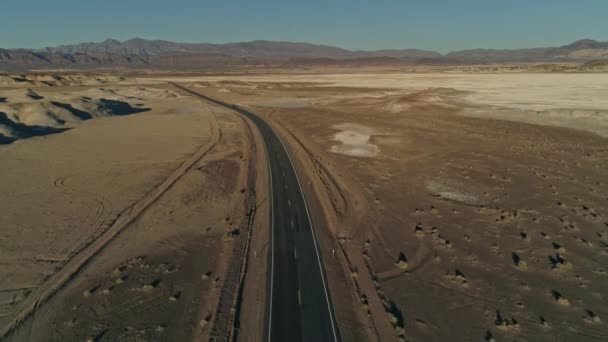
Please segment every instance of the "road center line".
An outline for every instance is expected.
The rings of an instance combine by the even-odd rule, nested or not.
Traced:
[[[298,302],[300,306],[302,305],[301,294],[300,290],[298,288]]]

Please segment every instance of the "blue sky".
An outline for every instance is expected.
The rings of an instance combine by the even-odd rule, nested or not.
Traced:
[[[4,0],[0,22],[0,48],[22,47],[33,48],[88,41],[100,41],[109,37],[121,40],[136,37],[191,42],[230,42],[260,39],[273,40],[300,41],[340,46],[351,49],[418,48],[445,52],[453,50],[481,47],[486,48],[509,48],[563,45],[582,38],[608,41],[608,0],[403,0],[351,1],[333,0],[267,1],[239,0],[172,0]]]

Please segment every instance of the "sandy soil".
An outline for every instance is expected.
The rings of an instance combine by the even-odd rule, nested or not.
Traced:
[[[608,109],[602,95],[606,78],[602,75],[504,75],[388,76],[329,76],[310,77],[308,85],[299,77],[238,78],[247,85],[208,81],[198,84],[208,95],[250,107],[270,119],[290,142],[314,184],[317,199],[328,217],[325,247],[338,243],[344,254],[339,257],[351,279],[350,304],[343,288],[332,287],[341,329],[352,340],[361,339],[432,341],[458,340],[599,341],[608,338],[606,293],[607,287],[608,230],[607,179],[608,143],[603,116],[592,117],[590,127],[566,120],[555,120],[540,110],[538,122],[525,117],[529,108]],[[331,252],[323,251],[330,274],[330,287],[343,280],[343,269],[334,266]],[[368,317],[357,323],[355,310]]]
[[[0,328],[16,341],[203,339],[231,333],[215,321],[229,322],[234,299],[222,295],[226,286],[232,292],[238,281],[244,235],[248,228],[248,208],[253,189],[249,187],[251,138],[244,121],[229,112],[210,106],[167,85],[135,86],[118,82],[108,85],[42,86],[25,91],[15,87],[0,90],[9,110],[17,107],[38,108],[40,100],[54,107],[60,102],[90,113],[96,113],[90,108],[79,107],[83,101],[121,101],[130,107],[148,109],[126,113],[101,110],[90,118],[58,123],[64,130],[59,134],[25,137],[0,147],[1,171],[0,232]],[[56,108],[37,110],[44,117],[54,117]],[[228,309],[222,307],[221,302],[227,302]]]
[[[603,74],[566,74],[552,73],[534,74],[528,73],[514,74],[420,73],[393,73],[371,74],[279,75],[195,77],[182,77],[180,81],[221,81],[223,95],[233,91],[237,93],[254,93],[255,82],[262,82],[266,88],[279,86],[282,81],[281,87],[297,87],[299,83],[312,84],[326,88],[331,92],[331,87],[368,88],[368,92],[352,95],[378,98],[386,104],[392,103],[382,98],[386,95],[395,95],[393,100],[397,100],[404,95],[436,90],[424,99],[424,102],[443,102],[454,97],[470,110],[462,111],[462,115],[499,118],[505,120],[515,120],[533,123],[590,130],[608,137],[608,78]],[[285,107],[285,102],[292,106],[302,106],[302,99],[293,102],[294,93],[280,99],[260,99],[260,105],[266,106],[280,100],[276,107]],[[400,110],[404,103],[398,103],[391,111]],[[157,77],[145,80],[162,80],[174,78]],[[314,94],[326,97],[324,92],[318,91]],[[333,94],[333,97],[349,96],[345,94]],[[451,92],[441,92],[442,88]]]
[[[224,85],[238,89],[255,89],[255,84],[248,85],[244,82],[299,83],[297,82],[315,83],[321,86],[360,87],[385,89],[389,88],[393,89],[414,90],[443,87],[472,92],[473,99],[494,105],[498,105],[502,103],[512,106],[518,105],[524,108],[543,109],[558,107],[589,108],[595,109],[608,107],[608,101],[605,97],[608,81],[604,74],[562,74],[556,73],[534,74],[469,74],[465,73],[455,74],[435,74],[395,73],[371,74],[364,74],[285,75],[240,76],[188,77],[179,78],[182,82],[193,81],[202,81],[211,82],[224,81]],[[172,80],[173,78],[159,77],[152,80]],[[235,81],[242,82],[235,85]]]
[[[166,84],[167,79],[188,85],[208,95],[248,107],[265,116],[288,143],[303,177],[316,227],[324,227],[318,234],[342,336],[347,341],[443,341],[447,340],[600,341],[608,338],[606,301],[608,244],[608,168],[607,78],[602,74],[380,74],[275,75],[204,77],[125,77],[118,75],[0,76],[0,235],[0,327],[13,341],[86,340],[204,340],[234,336],[231,326],[239,324],[238,340],[258,339],[263,333],[267,224],[263,172],[255,131],[234,113],[207,105]],[[253,223],[247,217],[254,204],[260,212]]]

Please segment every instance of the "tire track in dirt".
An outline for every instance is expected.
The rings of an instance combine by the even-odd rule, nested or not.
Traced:
[[[87,197],[91,198],[96,201],[98,205],[95,209],[94,217],[98,219],[107,211],[106,206],[107,204],[111,205],[110,201],[106,198],[102,196],[100,197],[93,193],[85,191],[80,191],[70,187],[65,184],[67,180],[74,177],[76,175],[70,175],[68,176],[63,176],[55,179],[53,182],[54,187],[66,193],[72,193],[81,194]],[[91,216],[92,210],[91,210],[84,221],[87,222]]]
[[[199,148],[197,152],[185,161],[156,187],[136,203],[127,208],[119,214],[116,220],[109,229],[91,243],[68,262],[66,266],[52,276],[48,282],[39,287],[37,291],[29,296],[15,318],[8,324],[0,328],[0,341],[17,329],[21,322],[33,316],[37,309],[46,302],[80,272],[87,265],[112,241],[131,224],[148,208],[153,204],[197,162],[205,156],[209,150],[215,146],[221,137],[221,131],[213,113],[211,113],[211,134],[210,141]],[[60,179],[57,184],[62,184]]]
[[[81,243],[74,249],[72,251],[66,250],[62,251],[67,254],[66,262],[70,260],[93,242],[107,230],[113,223],[113,221],[107,221],[110,217],[114,208],[112,202],[107,197],[98,195],[92,192],[79,190],[66,185],[66,181],[77,176],[75,175],[70,175],[57,178],[53,181],[53,185],[57,188],[67,193],[81,194],[96,201],[98,204],[94,210],[89,211],[85,220],[84,224],[88,223],[91,218],[97,221],[97,225],[94,231]]]

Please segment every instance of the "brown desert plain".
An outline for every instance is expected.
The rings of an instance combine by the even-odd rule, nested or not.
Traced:
[[[398,73],[394,72],[225,75],[81,73],[38,73],[0,76],[0,341],[107,341],[264,340],[269,218],[267,164],[261,137],[253,123],[236,113],[200,99],[172,84],[248,109],[264,118],[285,141],[301,176],[314,220],[342,341],[607,341],[608,333],[608,77],[602,73],[480,73],[456,71],[450,72]]]

